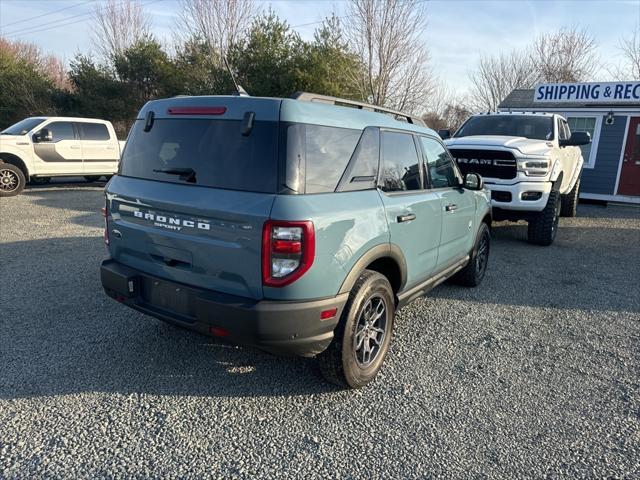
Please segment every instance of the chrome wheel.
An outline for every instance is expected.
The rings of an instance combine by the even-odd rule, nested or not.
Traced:
[[[368,299],[360,314],[353,339],[353,348],[358,366],[365,368],[369,367],[376,359],[381,350],[384,343],[387,332],[387,306],[385,301],[381,296],[375,295]]]
[[[0,169],[0,189],[4,192],[12,192],[18,189],[20,182],[18,176],[12,171],[8,169]]]

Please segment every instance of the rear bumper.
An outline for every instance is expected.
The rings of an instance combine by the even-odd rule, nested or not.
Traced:
[[[547,181],[540,182],[521,182],[510,185],[493,184],[489,183],[484,185],[492,191],[492,207],[506,210],[510,210],[524,212],[541,212],[545,207],[552,188],[552,183]],[[539,192],[540,198],[533,200],[523,200],[522,195],[526,192]]]
[[[228,338],[236,343],[257,347],[275,354],[307,356],[314,356],[327,348],[333,338],[333,333],[348,298],[348,293],[325,299],[309,301],[281,301],[257,300],[192,287],[151,276],[110,259],[101,264],[101,282],[107,295],[128,306],[158,319],[206,334],[211,334],[211,326],[223,330]],[[320,320],[320,312],[337,307],[336,315],[328,320]],[[163,293],[162,299],[152,293],[153,288],[161,288]],[[179,292],[180,300],[176,302],[172,298],[171,291]]]

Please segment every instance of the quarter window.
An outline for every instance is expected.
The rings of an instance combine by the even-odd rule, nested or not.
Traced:
[[[412,135],[396,132],[388,132],[382,132],[382,153],[383,157],[382,168],[380,174],[381,189],[386,192],[405,191],[418,190],[422,188],[420,164],[415,145]]]
[[[421,142],[427,158],[427,167],[431,188],[437,188],[454,187],[459,185],[459,178],[451,158],[445,148],[437,141],[433,139],[425,137],[420,137]]]
[[[71,122],[54,122],[49,124],[43,127],[49,129],[52,134],[52,142],[56,142],[64,140],[75,140],[75,135],[73,125]]]
[[[362,134],[361,130],[348,129],[304,124],[295,124],[288,127],[287,132],[287,147],[286,186],[297,193],[321,193],[334,192]]]
[[[100,141],[105,141],[110,140],[110,136],[107,128],[105,124],[89,123],[78,123],[80,134],[81,140]]]

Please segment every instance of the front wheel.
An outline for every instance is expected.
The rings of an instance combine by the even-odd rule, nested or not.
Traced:
[[[19,168],[12,164],[0,162],[0,197],[8,197],[17,195],[25,188],[26,180],[24,173]]]
[[[354,285],[344,309],[332,342],[317,358],[320,369],[325,379],[340,386],[351,388],[360,388],[371,382],[380,370],[388,351],[392,335],[395,309],[394,293],[386,277],[377,272],[366,270]]]
[[[548,246],[552,244],[556,236],[559,224],[559,220],[561,208],[561,194],[557,191],[552,191],[549,196],[548,201],[543,211],[537,215],[528,222],[528,241],[531,243],[544,246]]]
[[[491,237],[489,228],[487,224],[483,222],[479,229],[469,263],[460,271],[452,277],[452,282],[462,286],[475,287],[481,283],[486,273],[489,258]]]

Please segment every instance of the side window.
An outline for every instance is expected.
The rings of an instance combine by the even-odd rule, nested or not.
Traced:
[[[81,140],[107,141],[111,139],[107,128],[105,124],[91,123],[85,123],[84,122],[75,124],[79,127],[80,134]]]
[[[451,158],[446,150],[437,140],[426,137],[419,137],[427,159],[427,167],[431,188],[436,188],[455,187],[459,185],[459,179]]]
[[[75,134],[72,122],[53,122],[43,127],[50,130],[52,134],[52,142],[56,142],[64,140],[75,140]]]
[[[299,193],[319,193],[334,192],[349,162],[362,134],[361,130],[301,124],[288,126],[287,134],[286,186]]]
[[[345,171],[339,184],[338,191],[349,191],[370,189],[375,188],[378,171],[379,157],[379,129],[370,127],[365,129],[362,135],[351,160]]]
[[[420,168],[420,163],[412,135],[403,133],[386,131],[381,133],[382,155],[382,163],[380,175],[380,179],[381,189],[386,192],[420,190],[422,186]]]

